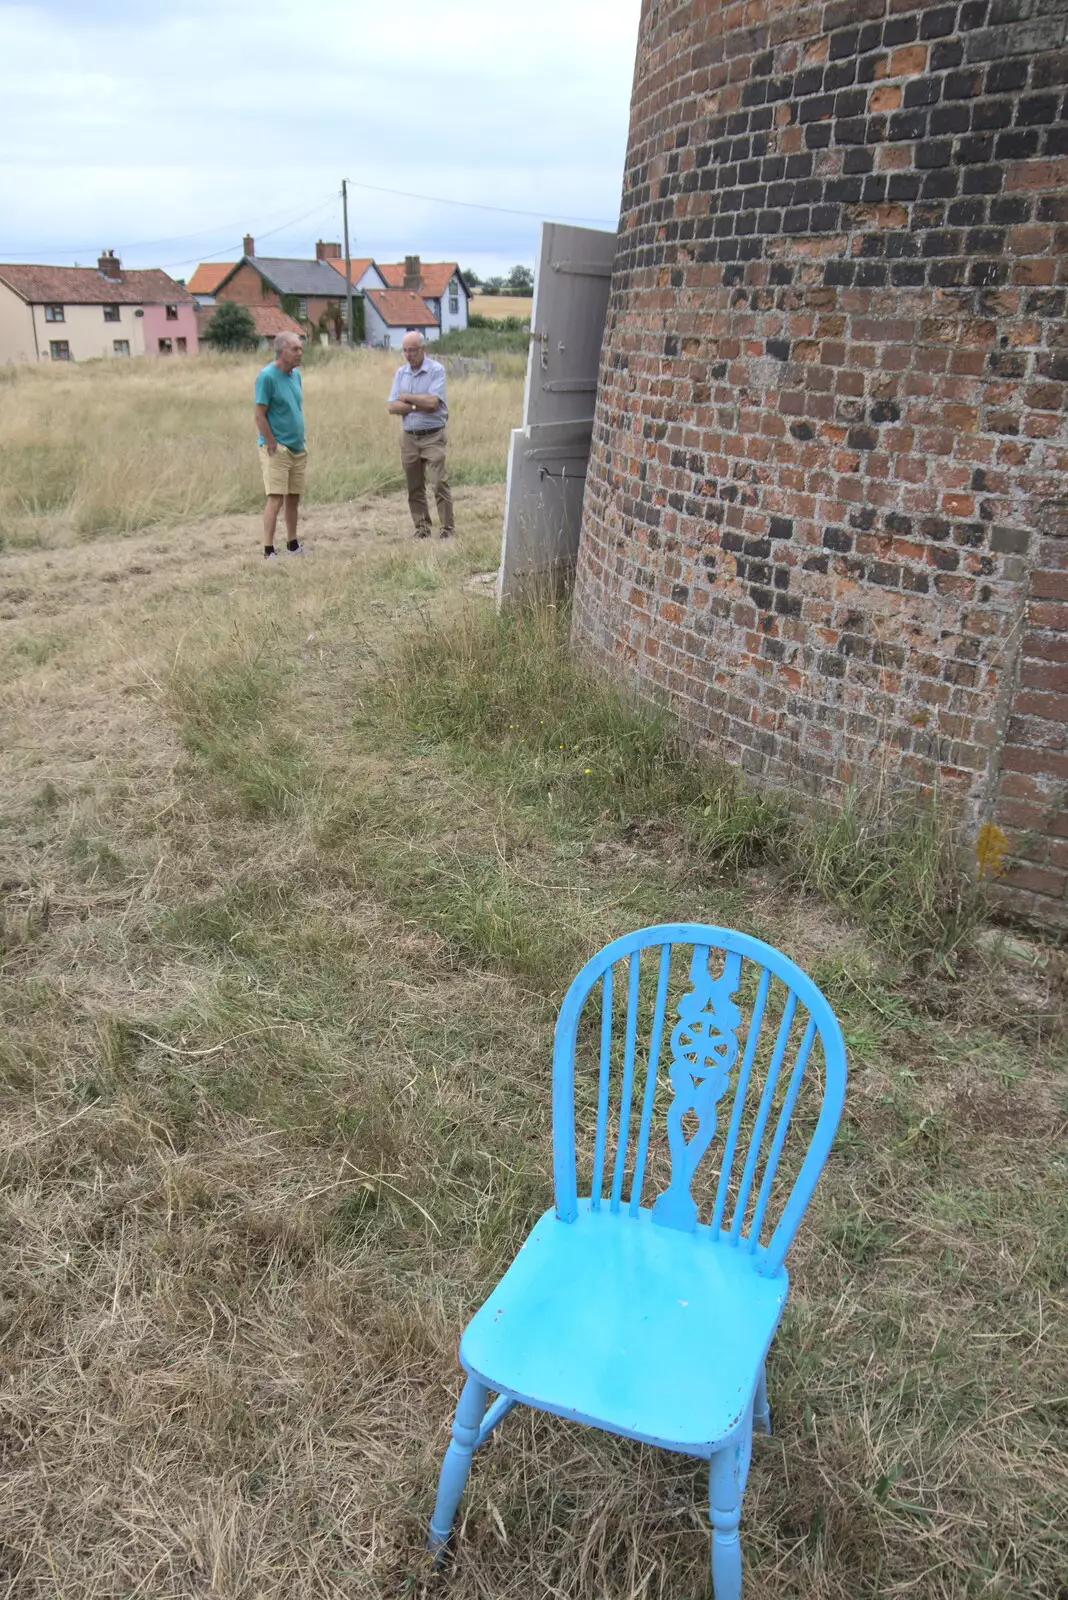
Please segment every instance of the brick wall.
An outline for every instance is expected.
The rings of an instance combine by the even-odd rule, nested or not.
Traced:
[[[282,298],[271,288],[254,268],[243,263],[217,294],[217,300],[229,300],[251,307],[266,305],[280,307]],[[344,278],[339,278],[339,289],[337,297],[307,296],[307,320],[315,325],[324,312],[335,312],[344,298]]]
[[[1004,903],[1022,916],[1068,929],[1068,478],[1068,319],[1068,0],[837,0],[813,6],[773,0],[644,0],[616,267],[613,275],[576,579],[575,644],[628,679],[644,697],[670,701],[695,731],[755,776],[839,796],[847,784],[937,785],[957,796],[972,827],[993,818],[1012,840]]]

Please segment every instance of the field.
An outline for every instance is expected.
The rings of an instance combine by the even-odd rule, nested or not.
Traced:
[[[403,496],[390,492],[395,438],[378,414],[390,360],[358,356],[308,370],[315,492],[303,560],[261,564],[247,413],[250,366],[225,361],[23,375],[0,390],[5,549],[0,550],[3,1021],[0,1048],[0,1594],[13,1600],[218,1597],[227,1600],[416,1596],[457,1600],[675,1600],[708,1595],[704,1477],[698,1465],[525,1412],[512,1415],[476,1459],[449,1572],[430,1573],[421,1545],[456,1394],[458,1331],[551,1196],[548,1075],[554,1011],[578,963],[614,932],[690,910],[772,938],[813,972],[843,1020],[852,1073],[843,1128],[791,1259],[792,1299],[768,1371],[775,1436],[757,1442],[743,1521],[748,1600],[1064,1600],[1068,1558],[1065,1158],[1068,965],[1060,951],[986,928],[936,817],[879,834],[862,814],[807,824],[690,757],[668,724],[631,711],[571,663],[560,610],[496,620],[483,582],[499,548],[505,435],[518,413],[518,377],[454,383],[458,540],[413,545]]]
[[[476,293],[470,303],[470,311],[489,318],[500,319],[516,317],[529,321],[533,308],[533,297],[523,297],[502,295],[498,296]]]
[[[251,416],[253,376],[266,356],[203,356],[159,370],[151,361],[0,370],[0,537],[9,546],[52,545],[198,517],[249,513],[262,503]],[[399,355],[388,351],[327,352],[311,350],[305,375],[309,449],[314,463],[308,494],[313,505],[401,488],[396,421],[384,405]],[[508,431],[521,406],[524,355],[497,354],[493,380],[472,375],[462,381],[463,403],[455,406],[450,421],[450,472],[454,485],[484,484],[501,478]]]

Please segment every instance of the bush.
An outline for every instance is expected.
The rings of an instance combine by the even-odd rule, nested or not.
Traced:
[[[258,343],[253,317],[248,308],[237,303],[224,301],[218,307],[208,324],[203,336],[205,342],[218,351],[252,350]]]

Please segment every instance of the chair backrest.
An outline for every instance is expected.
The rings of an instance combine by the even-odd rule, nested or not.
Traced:
[[[846,1061],[841,1029],[827,1000],[796,963],[757,938],[719,927],[681,923],[649,927],[615,940],[584,965],[564,997],[555,1032],[553,1090],[554,1178],[557,1216],[571,1222],[578,1216],[578,1156],[576,1144],[576,1052],[592,1066],[579,1081],[579,1122],[590,1156],[589,1207],[638,1216],[649,1177],[651,1144],[668,1182],[651,1204],[654,1223],[690,1232],[699,1227],[700,1207],[692,1192],[699,1165],[719,1134],[719,1166],[707,1195],[711,1235],[753,1253],[758,1272],[778,1272],[830,1149],[845,1097]],[[806,1114],[798,1115],[790,1150],[808,1134],[807,1150],[776,1179],[804,1085]],[[661,1068],[665,1028],[669,1028],[667,1071]],[[596,1104],[582,1092],[596,1081]]]

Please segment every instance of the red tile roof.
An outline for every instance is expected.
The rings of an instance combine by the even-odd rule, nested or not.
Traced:
[[[364,290],[365,298],[370,301],[388,327],[435,327],[439,324],[422,297],[412,292],[399,289],[371,289]]]
[[[267,305],[256,305],[244,307],[251,313],[256,334],[260,337],[273,338],[280,333],[295,333],[304,339],[306,331],[297,322],[278,307]],[[215,312],[219,309],[219,305],[197,307],[196,316],[199,336],[202,337]]]
[[[0,264],[0,280],[29,303],[104,304],[142,304],[191,303],[192,295],[160,269],[122,270],[122,280],[105,278],[96,268],[13,264]]]
[[[224,263],[203,263],[198,265],[188,282],[187,287],[192,294],[212,294],[223,280],[237,265],[233,261]]]
[[[421,294],[426,297],[440,298],[445,294],[449,281],[454,275],[459,277],[458,265],[454,261],[440,263],[421,263]],[[376,263],[379,271],[390,288],[403,288],[405,273],[405,263],[386,264]]]
[[[350,263],[351,269],[351,281],[355,284],[366,270],[376,264],[371,258],[353,258]],[[327,258],[329,264],[344,278],[345,274],[345,264],[343,259]]]

